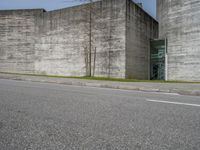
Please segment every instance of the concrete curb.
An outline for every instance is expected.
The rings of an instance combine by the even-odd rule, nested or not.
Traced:
[[[177,89],[173,89],[169,91],[172,93],[177,93],[181,95],[185,95],[196,96],[200,96],[200,91],[198,90],[181,90]]]
[[[59,81],[61,80],[65,80],[62,78],[63,79],[57,78],[49,78],[29,76],[21,75],[12,75],[6,76],[6,75],[4,76],[0,76],[0,79],[4,79],[17,80],[34,82],[53,83],[67,85],[84,86],[89,87],[108,88],[116,89],[129,90],[141,91],[148,92],[154,92],[167,93],[171,93],[183,95],[196,96],[200,96],[200,90],[191,90],[173,89],[165,89],[157,88],[143,87],[139,87],[131,85],[120,85],[120,83],[114,82],[112,84],[109,82],[107,83],[99,81],[95,82],[93,79],[92,82],[88,82],[84,80],[79,79],[75,79],[77,80],[71,79],[71,81]]]

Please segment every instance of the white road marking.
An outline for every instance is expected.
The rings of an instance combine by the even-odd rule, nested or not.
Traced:
[[[168,95],[179,96],[181,95],[178,93],[169,93],[159,92],[160,94]],[[157,93],[158,93],[158,92],[157,92]]]
[[[189,106],[200,107],[200,104],[187,103],[175,102],[169,101],[155,100],[147,99],[145,100],[149,102],[162,103],[169,104],[182,105]]]

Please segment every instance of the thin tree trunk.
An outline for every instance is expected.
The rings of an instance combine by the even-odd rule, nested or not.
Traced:
[[[94,56],[93,69],[93,76],[95,76],[95,69],[96,65],[95,67],[96,63],[96,48],[95,46],[94,52]]]
[[[92,0],[90,0],[89,9],[89,66],[88,64],[89,68],[89,72],[88,75],[91,76],[92,74],[92,64],[91,66],[92,60],[91,62],[92,58],[92,53],[91,55],[92,51],[92,9],[91,11],[92,7]]]

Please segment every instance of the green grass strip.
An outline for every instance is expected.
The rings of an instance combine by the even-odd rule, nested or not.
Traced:
[[[91,80],[106,81],[123,82],[138,82],[155,83],[188,83],[199,84],[200,82],[183,81],[175,81],[171,80],[173,81],[157,80],[146,80],[130,79],[115,78],[107,77],[91,77],[83,76],[79,77],[73,76],[67,76],[53,75],[49,75],[35,74],[19,73],[2,72],[0,72],[2,74],[7,74],[18,75],[35,76],[41,77],[58,78],[69,78],[74,79]]]

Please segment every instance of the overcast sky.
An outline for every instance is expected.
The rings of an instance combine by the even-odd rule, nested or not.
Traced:
[[[68,7],[71,6],[76,5],[78,4],[77,0],[0,0],[0,9],[20,9],[37,8],[43,8],[47,10],[52,10],[60,8]],[[145,10],[154,17],[156,16],[156,0],[133,0],[137,2],[142,2]]]

